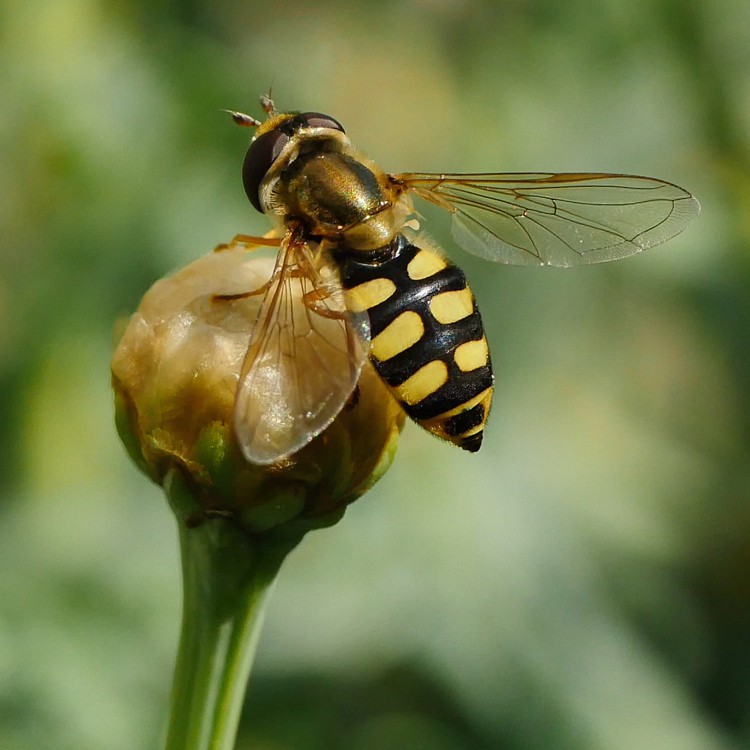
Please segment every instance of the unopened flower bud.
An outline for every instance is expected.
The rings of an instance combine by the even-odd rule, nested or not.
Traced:
[[[242,245],[206,255],[171,276],[156,282],[144,297],[118,344],[112,362],[118,432],[132,458],[156,483],[163,483],[171,471],[179,470],[194,489],[201,508],[208,513],[231,514],[251,533],[289,527],[302,534],[308,528],[329,525],[339,519],[347,505],[370,488],[391,464],[404,414],[368,362],[363,369],[354,395],[329,426],[301,450],[268,467],[252,464],[243,457],[232,424],[239,373],[264,294],[239,296],[262,287],[272,275],[273,260],[251,253]],[[219,299],[217,295],[238,295],[236,300]]]

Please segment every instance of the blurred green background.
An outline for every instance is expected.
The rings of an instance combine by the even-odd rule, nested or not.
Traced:
[[[177,536],[163,497],[131,466],[114,433],[108,369],[114,321],[132,310],[151,282],[240,232],[263,233],[268,225],[245,200],[238,173],[249,135],[218,110],[227,107],[260,114],[256,97],[271,85],[279,108],[324,111],[342,121],[355,144],[389,171],[617,171],[654,175],[687,187],[702,200],[703,215],[675,241],[622,263],[567,271],[494,267],[453,251],[445,216],[428,227],[466,271],[483,311],[498,379],[494,410],[481,454],[465,455],[408,425],[393,469],[335,528],[310,535],[285,565],[270,605],[237,748],[428,749],[725,750],[750,746],[750,7],[746,0],[505,0],[343,0],[312,3],[187,0],[5,0],[0,5],[0,747],[4,749],[139,750],[160,746],[180,615]]]

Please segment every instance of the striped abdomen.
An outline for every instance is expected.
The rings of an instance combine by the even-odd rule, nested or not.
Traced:
[[[413,245],[401,234],[386,248],[370,252],[339,250],[336,255],[350,310],[368,310],[371,330],[371,359],[378,372],[412,419],[434,434],[472,452],[479,449],[493,393],[493,379],[487,342],[475,301],[461,270],[437,254]]]

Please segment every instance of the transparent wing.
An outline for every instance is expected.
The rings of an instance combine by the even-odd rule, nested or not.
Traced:
[[[356,386],[361,370],[368,357],[369,326],[366,314],[354,314],[346,310],[338,277],[333,266],[315,264],[309,245],[289,233],[283,240],[272,279],[265,295],[241,370],[235,403],[234,420],[235,433],[246,458],[253,463],[265,465],[277,462],[302,448],[329,425],[341,410]]]
[[[699,203],[690,193],[675,185],[652,178],[628,175],[585,173],[439,174],[405,173],[391,177],[397,187],[413,190],[418,196],[453,212],[452,230],[455,241],[470,253],[492,261],[518,265],[536,264],[562,267],[610,261],[631,255],[676,236],[700,211]]]

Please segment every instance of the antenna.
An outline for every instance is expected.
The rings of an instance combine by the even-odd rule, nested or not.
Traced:
[[[255,118],[249,115],[236,111],[226,109],[220,110],[229,113],[236,124],[245,127],[256,127],[262,123]]]

